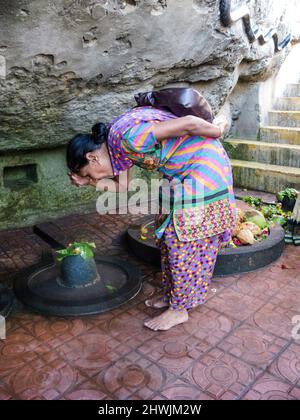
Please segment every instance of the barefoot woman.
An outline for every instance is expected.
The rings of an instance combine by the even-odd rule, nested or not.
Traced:
[[[156,168],[167,180],[183,184],[184,200],[175,193],[171,199],[171,211],[156,231],[162,256],[163,295],[147,301],[146,305],[158,308],[167,307],[166,312],[146,322],[145,326],[153,330],[166,330],[188,320],[188,310],[204,303],[212,276],[219,248],[230,240],[235,218],[235,202],[233,192],[231,166],[227,155],[218,139],[223,133],[227,123],[215,125],[193,116],[179,118],[169,112],[149,107],[140,107],[131,110],[113,120],[108,127],[103,124],[94,125],[92,135],[78,135],[69,142],[67,153],[67,160],[72,183],[77,186],[94,185],[101,189],[101,180],[113,177],[118,191],[123,191],[123,186],[119,178],[120,173],[128,170],[134,164],[150,169]]]

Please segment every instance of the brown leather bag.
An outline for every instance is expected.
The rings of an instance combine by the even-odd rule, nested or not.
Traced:
[[[211,123],[213,122],[213,115],[211,107],[205,98],[196,90],[192,88],[168,88],[157,91],[139,93],[134,96],[138,106],[152,106],[156,108],[165,109],[171,112],[178,117],[182,117],[188,115],[193,115],[201,118]]]

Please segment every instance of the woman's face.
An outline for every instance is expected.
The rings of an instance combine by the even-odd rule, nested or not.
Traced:
[[[89,177],[97,181],[106,178],[112,178],[114,174],[109,155],[107,150],[103,150],[104,148],[103,146],[100,150],[96,150],[93,152],[87,153],[86,157],[88,161],[88,164],[81,168],[78,174],[83,177]]]

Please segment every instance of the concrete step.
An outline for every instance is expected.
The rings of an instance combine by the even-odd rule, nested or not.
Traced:
[[[299,127],[300,129],[300,111],[270,111],[269,114],[269,124],[273,126],[288,127]]]
[[[285,96],[290,97],[299,97],[300,95],[300,83],[295,83],[297,84],[288,84],[285,91]]]
[[[300,167],[300,145],[279,144],[245,139],[228,139],[223,143],[231,159],[234,159],[257,162],[267,164],[291,167]]]
[[[300,168],[289,167],[239,160],[231,160],[233,169],[234,183],[236,187],[248,188],[249,189],[255,187],[256,190],[268,192],[272,193],[276,193],[284,188],[289,187],[300,189]]]
[[[286,97],[281,98],[278,98],[276,101],[274,108],[274,110],[294,111],[300,111],[300,97]]]
[[[300,128],[279,127],[275,126],[265,126],[260,128],[260,139],[265,142],[284,144],[300,145]]]

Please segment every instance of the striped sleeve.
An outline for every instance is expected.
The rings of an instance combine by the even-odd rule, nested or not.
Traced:
[[[147,122],[140,122],[129,129],[123,134],[123,140],[122,144],[125,151],[130,150],[139,153],[145,153],[154,151],[155,147],[158,143],[154,135],[153,130],[154,124]]]

